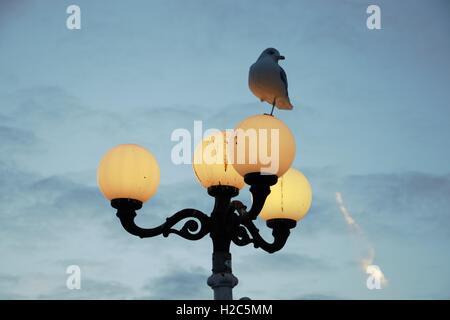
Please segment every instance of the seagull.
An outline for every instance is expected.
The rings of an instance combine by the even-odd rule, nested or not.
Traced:
[[[286,74],[282,67],[278,65],[278,60],[283,60],[286,58],[281,55],[277,49],[271,48],[266,48],[261,54],[255,63],[250,67],[249,74],[249,87],[253,94],[261,100],[261,102],[265,101],[272,105],[272,109],[270,115],[272,115],[275,107],[282,109],[291,110],[293,108],[288,95],[288,86]]]

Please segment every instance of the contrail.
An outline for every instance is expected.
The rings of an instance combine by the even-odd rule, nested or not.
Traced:
[[[358,225],[349,212],[345,206],[343,200],[342,196],[340,192],[336,192],[336,201],[343,216],[350,228],[362,235],[362,230],[360,226]]]
[[[367,257],[360,259],[360,265],[364,272],[366,272],[368,267],[373,264],[375,257],[375,250],[373,245],[368,241],[366,236],[363,230],[355,220],[350,213],[346,207],[345,207],[342,195],[340,192],[336,192],[336,201],[341,212],[346,222],[349,226],[352,231],[356,233],[367,242],[368,246],[368,253]],[[376,274],[372,274],[375,278],[379,279],[382,285],[387,285],[388,281],[387,279],[381,270],[381,268],[378,268]]]

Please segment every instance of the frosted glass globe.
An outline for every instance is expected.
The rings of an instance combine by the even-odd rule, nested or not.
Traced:
[[[144,148],[135,144],[121,144],[109,150],[102,159],[97,170],[97,180],[100,190],[107,199],[111,200],[121,198],[127,198],[146,202],[156,191],[160,181],[160,172],[158,163],[152,154]]]
[[[228,150],[232,142],[231,135],[228,137],[225,132],[218,132],[207,137],[196,146],[193,159],[193,170],[200,183],[206,188],[213,186],[232,186],[241,189],[245,184],[242,176],[238,174],[229,161],[228,156]]]
[[[263,208],[259,215],[262,219],[267,220],[279,218],[290,219],[297,221],[303,218],[307,213],[311,205],[312,199],[312,192],[311,187],[306,177],[299,171],[291,167],[283,176],[279,178],[277,183],[271,187],[271,192],[267,198]]]
[[[234,133],[234,141],[232,151],[229,158],[233,159],[233,166],[240,175],[244,176],[249,173],[257,172],[282,176],[290,167],[295,157],[296,149],[295,140],[291,131],[284,122],[270,115],[255,115],[244,120],[236,126]]]

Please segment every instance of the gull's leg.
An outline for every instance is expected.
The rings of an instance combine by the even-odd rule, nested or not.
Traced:
[[[271,112],[270,114],[272,117],[274,109],[276,101],[276,99],[274,99],[272,106]]]

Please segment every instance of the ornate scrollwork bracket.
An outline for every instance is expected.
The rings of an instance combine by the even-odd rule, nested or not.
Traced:
[[[124,229],[131,234],[143,238],[154,237],[162,234],[165,238],[170,234],[176,234],[179,236],[189,240],[197,240],[202,238],[209,233],[210,219],[207,215],[198,210],[192,209],[184,209],[167,218],[166,222],[154,228],[142,228],[136,225],[134,220],[136,216],[136,211],[142,207],[142,202],[131,199],[115,199],[111,201],[111,206],[117,209],[117,215]],[[172,228],[177,224],[184,219],[188,219],[180,229]]]
[[[273,242],[269,243],[260,235],[259,230],[252,221],[249,221],[244,224],[239,225],[238,229],[235,235],[232,239],[233,243],[239,246],[244,246],[253,243],[255,248],[260,248],[269,253],[277,252],[283,248],[290,234],[290,230],[296,226],[296,222],[288,219],[273,219],[267,221],[268,228],[272,228]]]
[[[250,185],[250,191],[253,197],[252,207],[247,211],[245,205],[236,200],[230,202],[230,198],[238,194],[238,189],[225,186],[218,186],[209,188],[208,193],[217,199],[211,217],[196,209],[184,209],[167,218],[166,222],[154,228],[142,228],[135,224],[136,211],[142,207],[142,202],[136,200],[123,198],[111,200],[111,206],[117,209],[117,215],[124,229],[131,234],[143,238],[154,237],[160,235],[166,237],[170,234],[175,234],[189,240],[199,240],[209,233],[213,239],[215,251],[228,251],[230,241],[239,246],[243,246],[253,243],[255,248],[260,248],[270,253],[280,250],[285,244],[290,234],[290,230],[296,226],[296,221],[288,219],[272,219],[267,221],[267,226],[272,229],[273,241],[269,242],[264,240],[254,222],[261,211],[270,192],[270,187],[276,183],[278,178],[273,175],[263,175],[259,173],[252,173],[245,176],[246,183]],[[187,219],[180,229],[174,228],[178,223]]]

